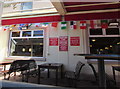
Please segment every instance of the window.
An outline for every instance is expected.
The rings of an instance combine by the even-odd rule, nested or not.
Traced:
[[[119,48],[120,50],[120,37],[90,37],[90,53],[93,54],[120,54]]]
[[[34,3],[30,2],[24,2],[26,3],[21,3],[21,10],[28,10],[32,9],[32,4]]]
[[[44,46],[44,31],[42,30],[38,30],[32,31],[28,30],[30,31],[24,31],[20,30],[22,31],[13,31],[11,32],[11,36],[10,51],[10,56],[20,56],[35,57],[42,57],[44,56],[43,52],[44,54],[43,50],[44,48],[43,44]]]
[[[90,29],[90,35],[102,35],[102,29],[100,28],[96,29]]]
[[[119,35],[119,28],[109,28],[107,29],[106,30],[106,35]]]
[[[108,28],[104,29],[101,28],[98,23],[95,24],[99,25],[94,29],[91,29],[91,28],[88,30],[89,34],[89,41],[90,53],[93,54],[120,54],[120,50],[119,52],[120,46],[120,33],[119,22],[116,18],[116,20],[111,20],[110,19]]]

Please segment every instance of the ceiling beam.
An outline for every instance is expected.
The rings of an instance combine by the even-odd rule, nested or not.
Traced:
[[[74,12],[70,12],[65,15],[79,14],[92,13],[96,13],[107,12],[111,12],[120,11],[120,9],[112,9],[108,10],[98,10],[86,11]]]
[[[65,6],[65,8],[75,7],[79,7],[88,6],[100,5],[104,5],[113,4],[120,4],[120,2],[114,2],[104,3],[100,2],[102,3],[97,4],[99,3],[95,4],[89,4],[79,5],[75,5]]]
[[[65,15],[66,13],[66,12],[63,2],[59,0],[51,0],[51,2],[56,9],[60,15]]]

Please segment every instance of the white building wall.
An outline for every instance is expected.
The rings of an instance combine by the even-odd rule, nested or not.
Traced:
[[[47,48],[46,54],[46,58],[47,56],[46,62],[50,62],[54,63],[55,62],[59,63],[63,63],[65,68],[65,69],[70,70],[74,70],[77,62],[79,61],[77,60],[79,60],[86,64],[86,68],[85,66],[82,71],[85,73],[86,71],[86,73],[90,73],[92,72],[87,65],[87,59],[86,61],[84,57],[74,56],[75,53],[80,53],[80,54],[84,53],[88,53],[86,51],[86,42],[87,44],[86,40],[87,42],[86,37],[86,30],[83,30],[79,29],[79,25],[78,25],[77,29],[78,27],[78,29],[74,30],[69,29],[69,27],[70,27],[68,22],[67,27],[68,25],[67,29],[63,30],[61,30],[61,28],[60,23],[59,23],[57,28],[52,27],[46,30],[47,36],[47,40],[46,44],[47,42],[46,46],[47,44],[46,50]],[[59,46],[49,46],[49,38],[52,37],[57,37],[59,38],[61,36],[68,36],[68,51],[59,51]],[[80,46],[70,46],[70,37],[75,37],[78,36],[80,37]],[[87,68],[87,72],[86,70]]]
[[[0,61],[2,61],[7,57],[8,43],[9,35],[9,31],[7,30],[8,31],[4,31],[2,26],[1,25],[1,17],[3,8],[1,7],[3,7],[3,3],[1,1],[0,3]]]

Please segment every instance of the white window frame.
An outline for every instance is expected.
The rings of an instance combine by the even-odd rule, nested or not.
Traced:
[[[42,31],[40,30],[18,30],[10,31],[10,37],[9,42],[8,46],[9,44],[8,53],[8,58],[6,59],[14,59],[12,58],[17,59],[33,59],[45,61],[46,59],[45,55],[46,53],[45,48],[46,50],[45,45],[46,45],[45,40],[45,32],[43,28],[42,32],[43,30],[43,36],[33,36],[34,31]],[[11,43],[11,39],[21,39],[22,38],[43,38],[43,57],[38,57],[24,56],[10,56],[10,52],[11,48],[10,49]],[[31,31],[31,37],[22,37],[22,32],[25,31]],[[12,32],[18,32],[16,31],[20,31],[20,37],[12,37]]]

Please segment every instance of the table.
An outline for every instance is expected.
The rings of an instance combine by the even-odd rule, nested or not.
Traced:
[[[105,71],[105,67],[104,60],[120,60],[120,55],[104,54],[73,54],[76,56],[85,56],[85,59],[88,59],[86,60],[91,59],[97,59],[98,63],[98,67],[99,79],[99,86],[102,87],[106,88],[106,82]]]
[[[4,67],[3,72],[7,71],[6,70],[6,65],[8,65],[12,63],[13,62],[0,62],[0,65],[3,65],[3,69]],[[4,80],[6,75],[4,72]]]
[[[49,69],[55,69],[56,71],[56,86],[58,82],[58,71],[60,68],[61,72],[61,79],[62,77],[63,73],[62,75],[63,71],[63,64],[59,63],[47,63],[39,65],[38,66],[38,84],[40,84],[40,80],[41,70],[39,69],[44,68],[48,69],[48,75],[47,73],[49,79],[50,72],[49,74]]]

